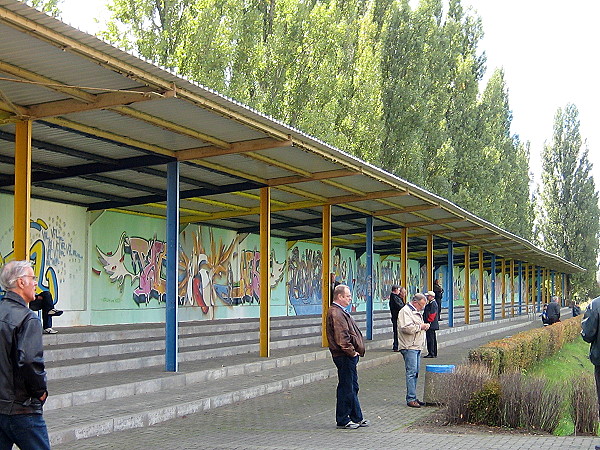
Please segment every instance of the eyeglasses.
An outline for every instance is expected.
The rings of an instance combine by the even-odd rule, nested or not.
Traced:
[[[38,277],[37,276],[25,275],[18,278],[25,278],[27,277],[32,278],[33,281],[37,283],[38,279]]]

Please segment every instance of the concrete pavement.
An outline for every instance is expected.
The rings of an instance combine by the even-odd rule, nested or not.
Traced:
[[[441,426],[439,433],[421,432],[419,425],[431,419],[431,415],[437,408],[408,408],[405,404],[404,365],[400,354],[391,352],[387,346],[371,349],[359,365],[360,398],[364,415],[372,421],[371,427],[354,430],[339,430],[335,428],[334,412],[336,378],[332,377],[311,383],[174,419],[153,426],[132,429],[55,446],[54,449],[109,449],[116,448],[139,449],[202,449],[233,448],[304,449],[350,448],[380,449],[424,447],[434,449],[531,449],[536,448],[591,449],[600,444],[600,438],[540,436],[494,433],[469,434],[465,433],[449,434]],[[439,334],[440,347],[438,359],[422,359],[422,374],[426,364],[456,364],[464,361],[470,349],[489,341],[540,325],[538,320],[524,319],[480,324],[463,329],[449,330]],[[419,391],[423,391],[424,377],[420,376]],[[333,367],[330,358],[323,363]],[[298,374],[302,373],[301,365],[297,365]],[[384,335],[375,339],[390,339]]]

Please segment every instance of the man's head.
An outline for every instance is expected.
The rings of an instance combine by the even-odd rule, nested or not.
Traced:
[[[400,287],[399,289],[399,293],[400,297],[404,299],[406,298],[407,292],[405,287]]]
[[[427,303],[427,299],[426,299],[425,295],[421,294],[422,293],[418,293],[413,296],[413,297],[411,301],[412,305],[419,311],[423,310]]]
[[[344,285],[337,285],[334,290],[333,301],[341,306],[346,307],[351,303],[352,297],[351,292],[348,286]]]
[[[434,300],[435,298],[435,293],[432,291],[428,291],[424,293],[424,294],[427,300],[427,302],[430,302]]]
[[[28,261],[10,261],[4,266],[0,275],[0,286],[7,291],[12,291],[19,295],[28,303],[34,300],[37,286],[37,278],[34,273],[31,263]]]
[[[551,299],[551,301],[557,303],[559,302],[559,298],[557,296],[553,296]]]
[[[400,287],[396,285],[393,285],[391,289],[391,292],[395,294],[398,294],[400,289]]]

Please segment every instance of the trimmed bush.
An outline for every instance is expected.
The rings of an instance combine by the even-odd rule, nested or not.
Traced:
[[[469,354],[469,362],[487,365],[493,376],[497,377],[506,372],[523,371],[538,361],[554,354],[563,347],[564,343],[572,341],[580,335],[582,315],[545,327],[526,331],[511,337],[491,342],[481,347],[471,350]]]

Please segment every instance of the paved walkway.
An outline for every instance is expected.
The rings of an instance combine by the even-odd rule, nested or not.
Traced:
[[[484,434],[449,433],[441,427],[438,433],[422,433],[418,425],[432,419],[430,414],[438,409],[430,407],[417,409],[409,408],[405,405],[404,365],[400,354],[392,354],[396,357],[390,363],[360,370],[360,398],[364,415],[372,421],[372,427],[353,430],[339,430],[335,428],[334,412],[336,379],[332,378],[184,417],[153,426],[120,432],[54,447],[56,449],[111,449],[116,448],[139,449],[249,449],[257,448],[276,449],[312,449],[347,448],[374,449],[408,448],[449,449],[593,449],[600,444],[600,438],[539,436],[488,433]],[[422,359],[423,371],[426,363],[455,364],[465,360],[469,349],[514,332],[506,332],[498,325],[499,333],[491,337],[481,337],[445,347],[441,338],[439,356],[436,360]],[[370,352],[386,356],[392,352],[383,349]],[[537,320],[526,326],[530,328],[540,326]],[[419,391],[423,389],[423,376],[419,382]],[[362,366],[369,366],[367,358]],[[451,335],[444,335],[447,340],[451,339]]]

